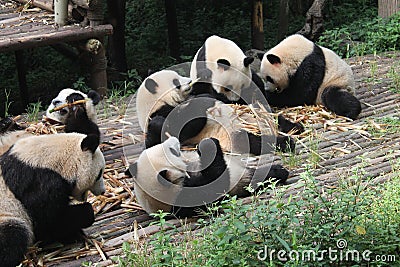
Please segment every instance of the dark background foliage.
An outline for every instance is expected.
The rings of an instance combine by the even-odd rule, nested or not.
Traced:
[[[324,25],[326,30],[320,40],[322,45],[332,48],[342,56],[351,56],[395,49],[400,40],[399,16],[395,16],[389,25],[377,16],[377,0],[329,0],[325,12],[326,16]],[[245,51],[251,48],[251,1],[223,0],[176,0],[176,7],[177,16],[181,47],[181,59],[189,62],[207,37],[214,34],[233,40]],[[131,83],[133,91],[138,85],[139,78],[144,78],[150,70],[158,70],[177,63],[175,59],[169,56],[167,27],[164,2],[160,0],[127,0],[126,5],[126,45],[127,59],[129,74],[124,79],[134,79],[136,83]],[[29,97],[31,102],[41,101],[44,107],[62,88],[78,86],[87,79],[87,70],[59,54],[50,47],[44,47],[25,51],[27,58]],[[0,116],[4,115],[5,107],[9,105],[8,114],[16,114],[23,112],[24,108],[19,101],[19,94],[14,53],[0,54],[0,104]],[[279,0],[263,1],[265,45],[265,50],[279,42],[277,30],[279,23]],[[305,14],[312,2],[311,0],[291,0],[290,5],[288,34],[292,34],[303,27],[305,20]],[[365,45],[362,51],[351,50],[355,44],[361,42]],[[111,91],[115,86],[115,81],[110,81]]]

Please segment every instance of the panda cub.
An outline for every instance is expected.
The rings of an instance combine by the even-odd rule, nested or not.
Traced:
[[[79,91],[67,88],[62,90],[55,99],[53,99],[46,112],[46,116],[48,120],[66,125],[65,132],[74,132],[86,134],[94,134],[100,136],[100,132],[96,123],[97,121],[95,105],[99,104],[100,96],[96,91],[90,91],[87,95]],[[4,153],[18,140],[33,135],[30,133],[25,131],[23,127],[14,122],[11,118],[5,118],[0,121],[0,156]],[[85,104],[77,105],[70,108],[67,107],[55,112],[49,112],[58,106],[68,103],[73,103],[74,101],[86,99]]]
[[[181,152],[179,140],[175,137],[169,137],[166,141],[143,151],[136,162],[129,167],[130,172],[134,178],[134,189],[137,200],[146,212],[150,214],[162,210],[166,212],[170,212],[179,217],[188,217],[196,215],[197,208],[204,208],[204,204],[210,203],[219,199],[226,193],[233,195],[244,196],[249,193],[243,188],[252,183],[252,179],[261,182],[273,177],[284,183],[288,176],[288,171],[280,165],[262,165],[254,158],[243,158],[239,156],[223,154],[219,141],[214,138],[203,139],[199,144],[197,151],[191,151]],[[250,159],[255,159],[254,165],[247,164]]]
[[[87,135],[75,133],[62,133],[58,134],[27,137],[19,140],[4,154],[0,158],[0,266],[5,267],[13,267],[19,264],[23,259],[28,247],[36,241],[67,241],[79,237],[82,228],[90,226],[94,221],[94,214],[91,204],[87,202],[75,205],[70,205],[70,196],[79,201],[86,201],[87,191],[91,191],[94,195],[99,195],[105,192],[103,177],[105,162],[103,155],[98,147],[100,138],[96,135]]]
[[[355,84],[353,74],[349,65],[336,54],[332,51],[324,47],[318,46],[301,35],[296,34],[288,37],[264,54],[262,58],[260,72],[262,77],[266,79],[267,83],[267,100],[270,105],[277,107],[289,107],[303,105],[322,104],[328,109],[339,115],[347,117],[355,120],[361,111],[361,105],[359,100],[354,96]]]
[[[233,41],[214,35],[206,39],[205,43],[203,45],[197,52],[192,62],[190,72],[190,76],[192,80],[200,79],[200,81],[211,85],[212,91],[210,92],[207,86],[197,88],[197,93],[208,93],[213,95],[220,100],[224,102],[235,102],[240,101],[241,96],[246,90],[250,90],[252,83],[252,72],[249,65],[254,61],[254,57],[247,57],[243,52]]]

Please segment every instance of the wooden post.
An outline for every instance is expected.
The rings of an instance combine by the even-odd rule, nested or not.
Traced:
[[[108,54],[110,65],[116,69],[120,73],[126,73],[127,71],[126,53],[125,48],[125,14],[126,0],[107,0],[108,10],[108,21],[112,24],[113,28],[113,35],[109,36],[108,41]]]
[[[165,7],[167,23],[168,31],[168,39],[170,54],[170,56],[179,61],[180,61],[180,43],[179,36],[177,19],[176,12],[176,5],[175,0],[165,0]]]
[[[262,0],[253,0],[252,3],[252,25],[251,29],[252,47],[253,48],[261,50],[264,50],[264,41],[263,20],[263,15]]]
[[[383,18],[385,18],[389,17],[394,14],[400,11],[400,0],[378,0],[378,15]]]
[[[99,46],[95,53],[91,53],[91,59],[92,65],[90,70],[91,72],[90,84],[92,89],[96,90],[103,98],[107,93],[107,65],[106,52],[104,46],[104,38],[98,38]],[[90,22],[90,27],[94,27],[99,25],[103,23],[103,10],[103,0],[91,0],[89,3],[89,7],[87,15]]]
[[[289,15],[289,0],[282,0],[280,1],[279,12],[279,17],[278,36],[278,41],[280,41],[285,38],[286,35],[288,31]]]
[[[22,50],[16,50],[15,53],[16,62],[18,78],[20,94],[20,96],[22,103],[24,109],[25,109],[29,101],[27,84],[26,77],[26,67],[24,53]]]

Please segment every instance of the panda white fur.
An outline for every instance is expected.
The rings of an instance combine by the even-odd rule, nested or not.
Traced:
[[[264,54],[262,58],[260,73],[262,77],[266,79],[267,83],[267,100],[270,105],[279,107],[318,104],[322,104],[330,110],[339,115],[354,119],[358,116],[361,111],[361,106],[360,102],[354,95],[355,84],[353,74],[349,65],[331,50],[317,45],[307,39],[301,35],[296,34],[288,37]]]
[[[136,105],[139,124],[143,132],[147,132],[147,124],[148,120],[157,115],[167,116],[170,111],[177,105],[185,100],[189,94],[191,89],[190,84],[190,78],[180,76],[178,73],[172,70],[163,70],[154,73],[145,79],[142,83],[137,92],[136,99]]]
[[[94,91],[90,91],[87,95],[79,91],[68,88],[62,90],[55,99],[52,100],[51,103],[46,112],[47,118],[49,119],[66,125],[65,130],[66,133],[75,132],[86,134],[96,134],[100,136],[100,133],[96,123],[97,121],[95,105],[97,105],[100,99],[100,95]],[[5,118],[0,121],[0,156],[4,153],[18,140],[32,135],[31,133],[27,132],[10,118]],[[74,101],[86,99],[85,104],[74,106],[70,108],[66,107],[59,111],[49,112],[56,107],[68,103],[73,103]]]
[[[210,83],[215,91],[219,96],[225,96],[228,101],[239,101],[243,90],[250,87],[252,83],[252,72],[249,65],[254,61],[254,57],[247,57],[243,52],[233,41],[214,35],[206,39],[205,43],[203,45],[197,52],[192,62],[190,72],[190,76],[192,80],[200,79],[200,81]]]
[[[81,229],[90,226],[94,221],[94,214],[91,204],[87,202],[74,205],[70,205],[70,196],[80,201],[85,201],[88,189],[96,195],[104,194],[105,190],[104,182],[102,178],[105,166],[105,161],[103,155],[98,147],[99,143],[99,137],[95,135],[88,135],[73,133],[62,133],[51,135],[33,136],[18,140],[9,151],[0,157],[0,266],[5,267],[13,267],[19,264],[23,259],[28,247],[34,240],[39,241],[67,240],[80,235]]]
[[[146,212],[150,214],[160,210],[172,213],[179,217],[189,217],[195,215],[198,208],[203,208],[204,204],[213,202],[226,193],[233,195],[243,196],[249,193],[243,188],[250,184],[253,178],[260,182],[272,177],[284,182],[288,176],[288,171],[279,165],[266,165],[256,168],[258,161],[251,165],[245,164],[252,158],[223,154],[217,139],[211,138],[202,140],[198,147],[198,151],[187,151],[181,153],[179,140],[173,136],[162,143],[147,149],[142,152],[136,163],[130,166],[130,171],[135,181],[134,188],[136,199]]]

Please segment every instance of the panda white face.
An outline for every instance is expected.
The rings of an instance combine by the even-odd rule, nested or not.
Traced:
[[[266,90],[280,93],[289,86],[290,77],[296,72],[305,57],[312,53],[314,47],[314,43],[307,39],[303,35],[295,34],[288,37],[272,48],[266,53],[264,55],[261,62],[260,72],[261,76],[266,82]]]
[[[66,120],[68,112],[68,108],[64,108],[58,111],[50,112],[52,110],[57,107],[66,104],[68,101],[68,97],[75,101],[80,100],[86,99],[86,106],[85,104],[87,114],[90,120],[96,123],[97,120],[96,115],[95,107],[93,107],[99,103],[100,97],[96,92],[92,91],[89,92],[89,96],[82,92],[69,88],[60,91],[56,98],[52,100],[46,112],[46,117],[57,122],[64,124]]]
[[[192,88],[191,85],[191,79],[186,77],[180,76],[177,72],[170,70],[162,70],[151,75],[145,79],[139,88],[137,94],[136,102],[137,114],[140,126],[143,131],[146,131],[148,118],[161,107],[166,104],[173,106],[175,106],[180,102],[186,99],[190,93]]]
[[[253,62],[254,58],[246,56],[243,52],[233,41],[219,37],[214,35],[208,38],[203,46],[198,51],[192,63],[190,75],[193,80],[198,77],[201,78],[204,69],[209,69],[212,73],[211,82],[213,87],[216,92],[225,95],[229,100],[236,101],[240,99],[242,90],[249,87],[251,83],[251,73],[250,64]]]

